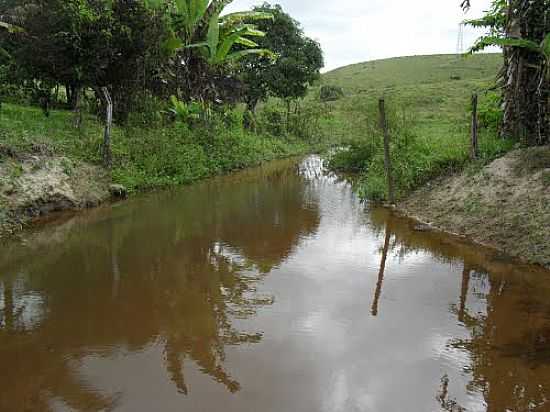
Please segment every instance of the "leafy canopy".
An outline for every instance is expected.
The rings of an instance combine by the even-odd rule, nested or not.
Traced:
[[[257,22],[258,29],[266,33],[266,36],[259,38],[257,42],[261,48],[272,50],[278,57],[276,61],[263,58],[259,59],[245,59],[241,65],[242,79],[246,86],[246,99],[250,108],[254,108],[259,101],[264,100],[271,95],[287,100],[299,98],[305,96],[309,85],[320,77],[320,70],[324,64],[323,54],[320,45],[315,41],[305,36],[299,23],[286,13],[280,5],[272,5],[265,3],[261,6],[254,8],[255,12],[272,14],[273,19]]]

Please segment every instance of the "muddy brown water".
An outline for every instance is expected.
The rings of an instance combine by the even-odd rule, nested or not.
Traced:
[[[0,255],[0,411],[142,411],[313,412],[550,411],[550,272],[515,262],[494,252],[442,234],[415,232],[413,223],[381,209],[361,204],[347,183],[323,172],[318,156],[301,160],[283,161],[173,191],[153,194],[63,219],[26,235],[24,241],[3,245]]]

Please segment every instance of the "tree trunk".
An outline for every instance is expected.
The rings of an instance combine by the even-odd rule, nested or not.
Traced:
[[[529,145],[538,145],[550,143],[550,85],[545,73],[545,58],[540,52],[521,47],[504,47],[504,90],[503,109],[504,113],[502,133],[504,137],[510,136],[517,138]],[[507,38],[531,40],[539,45],[550,30],[550,9],[548,0],[509,0],[506,33]]]
[[[104,135],[104,140],[102,149],[103,155],[103,162],[105,167],[110,169],[112,166],[111,136],[111,132],[113,112],[113,105],[111,97],[107,87],[103,87],[102,91],[106,106],[106,117]]]
[[[81,101],[81,96],[82,92],[81,88],[78,87],[74,89],[74,93],[73,97],[74,101],[74,119],[73,123],[75,128],[80,129],[82,122]]]

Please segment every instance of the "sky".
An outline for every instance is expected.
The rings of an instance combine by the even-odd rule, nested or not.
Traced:
[[[302,23],[306,35],[320,42],[325,54],[325,71],[347,65],[371,60],[402,56],[447,53],[456,53],[457,45],[459,23],[466,18],[479,17],[489,6],[491,0],[474,0],[472,8],[465,17],[459,6],[461,0],[279,0],[272,0],[271,3],[281,4],[286,12]],[[249,9],[255,5],[261,4],[263,0],[234,0],[227,11],[237,11]],[[466,49],[471,46],[480,32],[468,27],[464,29],[464,45]]]

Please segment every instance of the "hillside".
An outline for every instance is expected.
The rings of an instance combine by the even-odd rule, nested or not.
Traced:
[[[375,105],[379,97],[385,96],[390,111],[395,110],[406,113],[421,135],[452,135],[453,139],[463,140],[469,127],[468,109],[472,92],[479,93],[481,105],[485,102],[487,91],[493,87],[501,64],[501,54],[480,54],[464,58],[450,55],[402,57],[357,64],[337,69],[322,76],[322,84],[342,87],[346,97],[335,104],[336,118],[341,120],[335,130],[349,136],[361,135],[363,116],[368,110],[368,106]]]
[[[325,123],[326,132],[336,140],[346,142],[353,150],[339,154],[333,162],[336,169],[366,172],[359,193],[372,199],[384,199],[386,190],[383,174],[383,157],[377,147],[380,143],[378,124],[378,98],[385,97],[388,121],[396,145],[402,150],[405,144],[406,149],[395,155],[398,195],[403,196],[434,177],[461,169],[468,162],[471,118],[470,112],[472,92],[479,94],[480,110],[492,110],[498,113],[498,106],[491,90],[494,86],[502,56],[498,54],[481,54],[464,58],[450,55],[402,57],[357,64],[341,68],[323,75],[321,84],[343,87],[344,97],[327,105],[333,120]],[[510,143],[497,138],[496,123],[480,129],[481,157],[487,162],[510,149]]]
[[[502,63],[502,58],[500,54],[479,54],[464,58],[453,55],[442,55],[399,57],[356,64],[336,69],[323,75],[323,83],[342,87],[347,94],[363,93],[374,90],[398,88],[406,86],[473,80],[484,80],[495,76]]]

